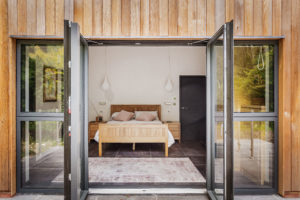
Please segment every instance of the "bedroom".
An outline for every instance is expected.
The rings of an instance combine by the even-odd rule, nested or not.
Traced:
[[[162,184],[169,186],[176,184],[180,186],[196,186],[205,189],[206,157],[205,137],[206,133],[205,124],[205,88],[206,52],[205,46],[188,46],[187,43],[178,45],[164,45],[157,46],[135,43],[131,45],[113,45],[105,46],[97,45],[89,47],[89,75],[88,79],[89,91],[88,103],[89,107],[89,174],[102,173],[89,182],[91,188],[106,185],[136,185],[137,183],[148,186]],[[98,130],[99,124],[105,134],[108,124],[115,124],[126,123],[114,120],[118,111],[123,110],[131,112],[135,115],[128,117],[130,126],[140,124],[147,126],[151,126],[152,132],[146,133],[146,136],[155,135],[155,128],[167,127],[168,131],[167,144],[164,137],[159,140],[155,138],[136,138],[128,137],[124,141],[124,134],[121,139],[116,137],[105,142],[105,135],[101,140],[102,147],[99,146],[99,134]],[[135,136],[141,134],[143,127],[138,131],[136,127],[130,130],[136,130]],[[157,113],[141,114],[136,111],[153,111]],[[141,171],[140,167],[145,165],[151,166]],[[114,129],[109,134],[119,135]],[[112,166],[123,166],[110,171]],[[98,115],[102,118],[95,122]],[[177,174],[174,179],[173,172]],[[116,169],[120,173],[114,173]],[[166,143],[169,147],[165,148]],[[157,116],[153,118],[152,114]]]

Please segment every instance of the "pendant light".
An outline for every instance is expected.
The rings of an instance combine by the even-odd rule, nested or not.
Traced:
[[[165,86],[165,90],[169,92],[171,92],[173,89],[173,84],[171,78],[171,66],[170,51],[168,47],[168,54],[169,68],[169,73],[167,81]]]
[[[110,87],[107,77],[108,76],[105,76],[102,86],[101,86],[104,91],[108,91]]]
[[[110,86],[107,76],[107,47],[105,47],[105,75],[104,80],[101,87],[104,91],[108,91],[110,87]]]

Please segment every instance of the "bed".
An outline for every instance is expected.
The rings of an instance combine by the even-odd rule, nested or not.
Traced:
[[[133,143],[133,150],[136,143],[163,143],[165,147],[165,157],[168,157],[168,140],[171,139],[169,135],[173,136],[169,131],[167,125],[158,120],[148,122],[131,120],[125,122],[113,121],[109,121],[105,124],[99,124],[98,136],[99,150],[99,156],[102,156],[102,143]],[[161,117],[161,105],[111,105],[111,114],[125,110],[130,112],[141,111],[157,111],[159,120]]]

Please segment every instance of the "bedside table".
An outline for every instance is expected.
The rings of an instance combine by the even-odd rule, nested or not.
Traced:
[[[99,127],[99,124],[103,124],[107,122],[103,122],[91,121],[90,123],[89,121],[88,136],[89,142],[94,138],[97,131]]]
[[[180,144],[181,140],[181,127],[180,122],[175,122],[175,121],[173,122],[164,122],[162,123],[167,124],[169,129],[173,136],[176,141],[177,139]]]

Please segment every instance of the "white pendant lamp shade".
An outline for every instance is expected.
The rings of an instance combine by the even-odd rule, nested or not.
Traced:
[[[167,81],[167,82],[165,86],[165,90],[169,92],[172,91],[173,87],[173,85],[171,80],[170,77]]]
[[[105,76],[102,86],[101,86],[104,91],[108,91],[110,87],[107,77],[108,76]]]

